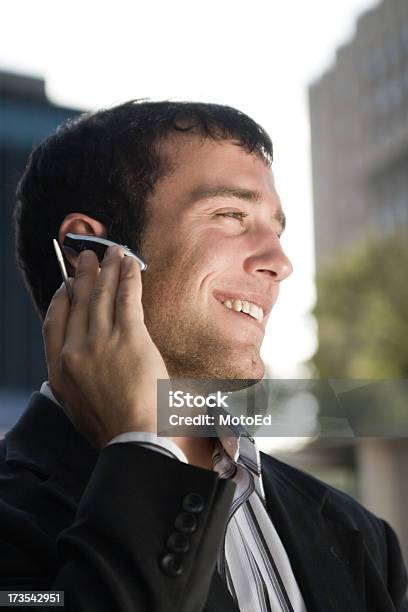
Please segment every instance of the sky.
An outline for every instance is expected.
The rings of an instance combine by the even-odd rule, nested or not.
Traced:
[[[277,378],[296,378],[308,375],[303,363],[316,349],[316,325],[310,313],[315,301],[310,143],[306,87],[333,63],[336,49],[352,37],[356,18],[361,12],[377,4],[377,0],[318,0],[277,2],[273,0],[209,0],[205,2],[152,0],[145,3],[128,0],[102,1],[13,0],[3,4],[0,44],[0,68],[42,77],[46,80],[47,95],[57,104],[89,109],[111,106],[129,99],[140,98],[208,101],[232,105],[249,114],[269,132],[274,144],[274,172],[276,185],[288,218],[288,225],[282,243],[295,268],[292,276],[282,284],[281,295],[269,321],[262,354],[270,372]]]

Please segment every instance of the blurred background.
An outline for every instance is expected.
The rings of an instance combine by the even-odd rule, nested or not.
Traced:
[[[0,67],[0,437],[19,417],[30,395],[46,378],[40,323],[33,310],[14,261],[11,219],[16,185],[32,147],[69,116],[136,98],[201,100],[229,104],[249,114],[267,129],[274,143],[274,174],[289,224],[282,243],[294,265],[294,274],[282,285],[281,296],[269,324],[262,352],[270,379],[318,379],[328,381],[354,381],[352,388],[362,389],[362,380],[400,380],[408,376],[408,0],[354,0],[275,3],[261,0],[193,3],[182,0],[141,3],[128,0],[72,2],[14,0],[3,6]],[[385,421],[392,412],[392,435],[320,436],[259,439],[262,448],[350,493],[375,513],[387,519],[397,531],[408,564],[408,440],[403,433],[408,411],[403,404],[393,411],[386,400],[378,407]],[[359,416],[363,423],[370,424],[372,396]],[[320,415],[331,415],[327,395],[320,395]]]

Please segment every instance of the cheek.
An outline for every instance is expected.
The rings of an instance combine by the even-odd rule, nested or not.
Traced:
[[[193,240],[187,240],[185,245],[172,254],[175,258],[169,266],[167,277],[168,281],[167,286],[163,291],[167,296],[171,293],[173,300],[177,301],[176,296],[183,296],[185,309],[189,301],[196,302],[197,296],[208,291],[209,287],[220,283],[220,278],[232,275],[237,266],[237,261],[235,252],[230,246],[227,239],[214,232],[204,232],[199,236],[195,236]]]
[[[217,267],[228,262],[233,261],[239,252],[238,246],[234,247],[231,240],[230,240],[216,231],[206,229],[202,231],[180,233],[173,236],[174,240],[172,246],[167,248],[161,252],[161,259],[165,261],[166,265],[180,271],[187,271],[190,276],[192,270],[199,268]]]
[[[162,292],[175,291],[180,292],[182,288],[191,285],[195,286],[201,283],[204,277],[222,274],[227,270],[238,267],[242,250],[239,245],[240,241],[235,237],[227,236],[213,228],[208,227],[197,229],[179,227],[174,229],[169,237],[169,232],[158,241],[155,235],[155,241],[146,241],[146,253],[151,253],[148,260],[151,277],[155,284],[160,284]]]
[[[201,254],[202,261],[206,263],[207,266],[216,269],[224,269],[232,266],[237,267],[239,264],[242,248],[238,240],[222,235],[218,232],[207,233],[200,243],[197,243],[197,249]]]

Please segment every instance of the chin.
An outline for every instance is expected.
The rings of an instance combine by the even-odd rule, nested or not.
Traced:
[[[265,371],[265,366],[257,351],[253,351],[253,355],[243,355],[241,351],[236,352],[231,351],[226,358],[218,359],[221,352],[217,350],[211,353],[190,355],[188,360],[184,354],[176,357],[174,353],[165,360],[167,368],[171,378],[187,378],[204,381],[208,384],[212,381],[216,382],[217,389],[224,384],[230,388],[244,388],[255,384],[263,378]]]
[[[189,330],[182,328],[177,335],[172,334],[170,338],[166,337],[164,343],[162,337],[152,337],[162,355],[171,378],[187,378],[201,380],[234,380],[251,381],[248,386],[262,379],[266,369],[260,354],[260,347],[257,342],[252,339],[240,339],[239,336],[225,338],[224,334],[210,322],[206,323],[205,328],[197,330]]]
[[[229,361],[228,365],[225,369],[225,378],[231,379],[242,380],[243,383],[248,381],[248,384],[242,386],[250,386],[250,384],[254,384],[263,378],[265,371],[265,367],[261,358],[258,356],[249,357],[245,360],[241,359],[236,360],[232,359]]]
[[[246,378],[250,378],[256,381],[257,382],[261,380],[264,376],[265,372],[265,368],[264,364],[262,360],[258,360],[260,361],[253,362],[253,366],[249,372],[246,372]]]

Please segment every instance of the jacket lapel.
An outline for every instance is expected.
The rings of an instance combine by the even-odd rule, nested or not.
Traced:
[[[329,489],[318,481],[307,478],[304,490],[297,471],[297,486],[285,475],[292,469],[278,461],[268,458],[263,464],[263,479],[267,502],[267,509],[287,553],[308,612],[360,612],[365,609],[364,598],[364,543],[359,531],[337,521],[330,511]]]

